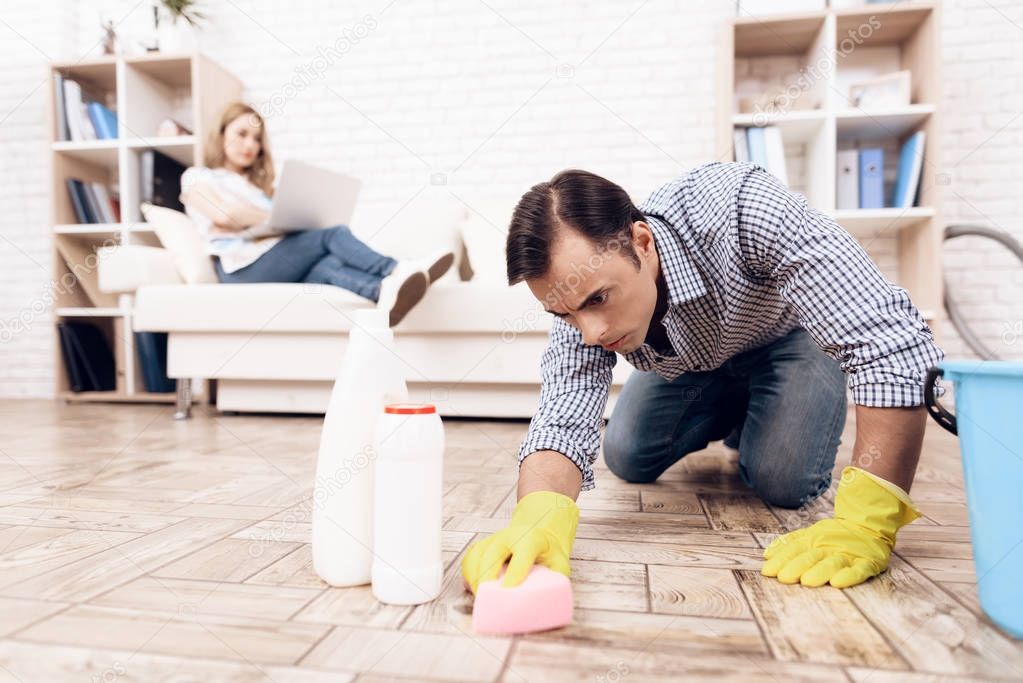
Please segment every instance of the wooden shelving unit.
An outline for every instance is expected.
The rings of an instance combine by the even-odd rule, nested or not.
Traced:
[[[739,16],[728,23],[720,40],[718,115],[716,150],[718,159],[733,158],[733,130],[738,127],[774,125],[781,129],[792,188],[804,194],[811,205],[834,216],[841,225],[860,239],[896,235],[898,248],[898,285],[905,287],[923,314],[930,319],[943,307],[941,251],[943,226],[940,187],[945,181],[940,169],[940,7],[937,2],[904,2],[888,4],[866,4],[853,8],[755,18]],[[836,211],[836,151],[864,144],[885,149],[886,196],[890,197],[901,144],[918,129],[926,132],[918,207]],[[864,111],[850,106],[847,97],[849,84],[864,77],[903,69],[912,72],[911,104],[903,108]],[[758,85],[774,73],[797,70],[803,76],[783,107],[740,113],[740,98],[756,95]]]
[[[111,392],[71,392],[55,326],[56,394],[68,401],[174,402],[174,394],[149,393],[144,390],[132,333],[132,296],[99,292],[95,250],[102,246],[125,244],[161,246],[154,232],[146,225],[140,211],[140,155],[147,149],[155,149],[188,166],[202,163],[202,145],[221,108],[229,101],[241,99],[243,86],[238,79],[202,54],[152,54],[103,57],[85,61],[52,64],[50,70],[80,83],[86,96],[102,103],[118,115],[118,138],[92,141],[60,141],[54,87],[50,87],[51,216],[56,320],[85,320],[97,325],[104,333],[114,352],[118,386]],[[110,195],[120,198],[121,222],[79,225],[66,185],[68,177],[105,184]],[[193,131],[191,135],[160,137],[155,134],[159,123],[169,116]]]

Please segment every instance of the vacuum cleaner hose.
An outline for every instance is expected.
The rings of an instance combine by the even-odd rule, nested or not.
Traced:
[[[950,290],[946,276],[944,283],[944,305],[950,320],[959,334],[971,349],[983,360],[1000,360],[999,356],[985,345],[967,324],[956,302],[949,295]],[[964,224],[948,225],[943,236],[945,241],[966,236],[976,236],[988,238],[1000,243],[1011,251],[1023,264],[1023,246],[1008,234],[985,226]]]

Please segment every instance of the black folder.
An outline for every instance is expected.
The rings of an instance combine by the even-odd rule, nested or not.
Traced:
[[[116,374],[113,353],[101,330],[94,324],[82,322],[60,322],[58,326],[62,352],[67,370],[70,388],[72,392],[91,391],[112,391],[116,389]]]

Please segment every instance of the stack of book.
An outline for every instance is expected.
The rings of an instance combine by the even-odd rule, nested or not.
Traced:
[[[118,199],[110,196],[105,185],[97,182],[87,182],[74,178],[67,178],[66,181],[71,201],[78,223],[83,224],[110,223],[120,223],[120,208]]]
[[[924,150],[925,132],[919,131],[909,137],[901,147],[895,185],[890,201],[886,201],[884,189],[884,150],[880,148],[867,148],[839,150],[837,154],[837,174],[836,209],[851,209],[907,208],[916,205]]]
[[[736,128],[734,134],[735,160],[741,162],[750,161],[759,165],[774,175],[785,184],[788,185],[788,179],[781,130],[775,126]]]
[[[57,117],[58,139],[62,141],[80,141],[114,139],[118,138],[118,124],[116,114],[100,102],[87,99],[83,92],[81,84],[74,80],[65,78],[59,74],[54,74]]]

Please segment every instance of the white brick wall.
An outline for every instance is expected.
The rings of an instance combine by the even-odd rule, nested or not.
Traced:
[[[212,0],[203,4],[215,21],[204,33],[204,50],[245,81],[249,101],[273,109],[268,124],[277,158],[299,157],[362,176],[367,201],[409,198],[439,174],[469,194],[514,195],[566,166],[583,167],[616,179],[638,199],[679,170],[713,158],[716,33],[733,4],[656,0],[621,3],[449,0],[301,3],[301,10],[265,0],[242,3]],[[98,53],[100,16],[116,19],[126,40],[147,33],[149,3],[109,0],[85,6],[65,0],[51,3],[8,2],[0,12],[0,66],[5,86],[0,92],[0,264],[0,331],[18,329],[0,348],[0,395],[50,396],[53,384],[51,319],[39,315],[24,330],[14,322],[42,296],[50,276],[50,237],[47,223],[48,157],[45,146],[46,63]],[[1023,62],[1017,55],[1023,6],[1009,0],[954,0],[945,11],[945,157],[952,180],[947,199],[949,217],[994,223],[1023,237],[1020,145],[1023,135]],[[1005,283],[1013,264],[996,252],[968,247],[961,258],[949,258],[950,279],[992,343],[1023,314],[1019,307],[1023,275],[1016,274],[1014,294]],[[894,273],[894,242],[882,239],[870,248],[886,273]],[[950,356],[964,355],[964,349],[947,325],[941,326]],[[1022,342],[997,347],[1008,355],[1023,356]]]
[[[1017,48],[1023,36],[1023,4],[1012,0],[958,0],[946,5],[944,13],[944,166],[951,179],[945,194],[947,223],[981,223],[1009,232],[1023,243],[1023,157],[1023,61]],[[1009,252],[991,242],[974,238],[963,238],[949,244],[945,261],[950,289],[976,331],[994,351],[1008,359],[1023,360],[1023,268]],[[968,355],[951,324],[943,326],[945,347],[950,356]]]

